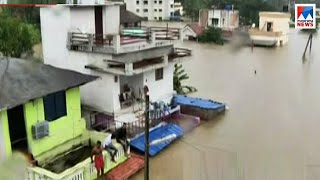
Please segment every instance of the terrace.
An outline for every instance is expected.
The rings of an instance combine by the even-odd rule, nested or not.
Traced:
[[[92,145],[98,140],[103,141],[107,134],[93,131],[86,131],[83,135],[66,143],[43,154],[35,158],[39,161],[40,167],[29,167],[27,170],[27,179],[50,180],[63,180],[67,179],[71,180],[75,180],[94,179],[96,176],[96,172],[94,166],[91,162],[91,157],[90,159]],[[103,154],[105,161],[105,172],[109,171],[118,165],[127,160],[124,154],[122,146],[114,142],[119,151],[116,157],[118,163],[113,163],[108,152],[104,151]]]
[[[162,68],[168,65],[168,63],[175,63],[180,62],[182,57],[191,56],[191,50],[182,48],[175,48],[173,49],[168,51],[171,51],[168,56],[159,57],[147,58],[144,59],[140,61],[134,62],[125,62],[116,59],[117,57],[114,58],[114,60],[104,60],[101,65],[101,63],[96,62],[91,64],[86,64],[85,68],[98,71],[99,72],[116,74],[124,76],[127,76],[138,75],[142,73],[160,68]],[[131,57],[126,58],[121,58],[127,60]],[[158,50],[158,54],[162,51]],[[146,53],[142,55],[147,55],[147,53]]]
[[[173,42],[169,41],[156,41],[155,33],[146,33],[142,36],[138,37],[129,35],[115,35],[105,34],[101,35],[86,33],[68,32],[67,48],[70,50],[79,51],[92,52],[101,53],[114,54],[118,54],[134,52],[151,49],[159,47],[173,47]]]
[[[279,32],[268,31],[264,31],[257,29],[249,29],[249,34],[255,36],[261,36],[276,37],[280,37],[282,34],[283,33],[279,31]]]

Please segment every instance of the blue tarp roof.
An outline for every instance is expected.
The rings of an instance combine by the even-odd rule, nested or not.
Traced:
[[[179,126],[175,124],[166,124],[164,125],[163,125],[150,131],[149,138],[150,142],[154,141],[155,140],[163,138],[170,135],[174,134],[178,137],[177,138],[182,136],[183,134],[183,129]],[[135,149],[139,151],[144,153],[145,151],[145,138],[144,133],[136,138],[130,141],[130,146]],[[150,145],[149,154],[150,156],[154,156],[160,152],[162,150],[168,146],[171,142],[175,140],[174,138],[173,140],[172,140],[157,144],[158,145]]]
[[[173,104],[178,105],[187,105],[202,108],[206,109],[210,109],[214,110],[216,109],[225,108],[225,104],[218,102],[210,100],[206,100],[204,99],[191,97],[180,95],[175,95],[173,98]]]

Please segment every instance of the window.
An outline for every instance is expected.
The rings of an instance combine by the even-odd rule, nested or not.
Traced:
[[[173,4],[171,4],[170,7],[173,8]]]
[[[174,16],[174,13],[172,12],[170,12],[170,16]]]
[[[217,27],[219,22],[219,19],[217,18],[213,18],[212,21],[212,25],[213,27]]]
[[[136,3],[137,4],[139,4],[139,0],[137,0]]]
[[[148,1],[144,1],[144,4],[147,5],[148,3]]]
[[[162,4],[162,1],[159,1],[159,4]]]
[[[155,20],[157,20],[157,17],[154,17]]]
[[[162,12],[162,9],[159,9],[159,12]]]
[[[148,12],[148,9],[145,9],[142,11],[147,12]]]
[[[53,121],[58,119],[59,118],[67,115],[66,104],[66,98],[65,91],[61,91],[59,92],[47,95],[48,96],[44,97],[44,104],[45,116],[45,120],[49,121]]]
[[[163,79],[163,68],[158,68],[160,69],[156,69],[155,74],[155,80],[157,81]]]
[[[157,4],[157,1],[154,1],[154,4]]]
[[[159,20],[162,21],[162,17],[159,17]]]
[[[267,30],[268,32],[272,32],[273,30],[273,26],[272,28],[273,24],[272,22],[267,22]]]
[[[154,12],[157,12],[157,9],[154,9]]]
[[[139,13],[141,11],[138,9],[136,9],[136,12]]]

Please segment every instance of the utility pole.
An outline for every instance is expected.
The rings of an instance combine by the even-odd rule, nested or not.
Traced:
[[[147,86],[144,86],[145,102],[146,103],[145,106],[145,169],[144,180],[149,180],[149,145],[150,147],[149,138],[149,101],[150,103],[149,96],[149,90]]]
[[[304,60],[305,56],[308,46],[309,46],[309,53],[311,53],[312,43],[313,35],[311,31],[311,34],[309,36],[305,49],[303,54],[303,58]]]

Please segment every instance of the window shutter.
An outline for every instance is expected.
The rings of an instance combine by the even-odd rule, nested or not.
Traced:
[[[66,111],[66,100],[65,91],[61,91],[55,94],[55,104],[56,108],[55,106],[56,112],[56,118],[59,118],[65,116],[67,114]]]
[[[45,118],[48,122],[49,121],[55,120],[56,115],[55,111],[56,113],[55,104],[55,95],[53,94],[49,94],[51,95],[47,95],[44,99],[44,104],[45,114]]]

